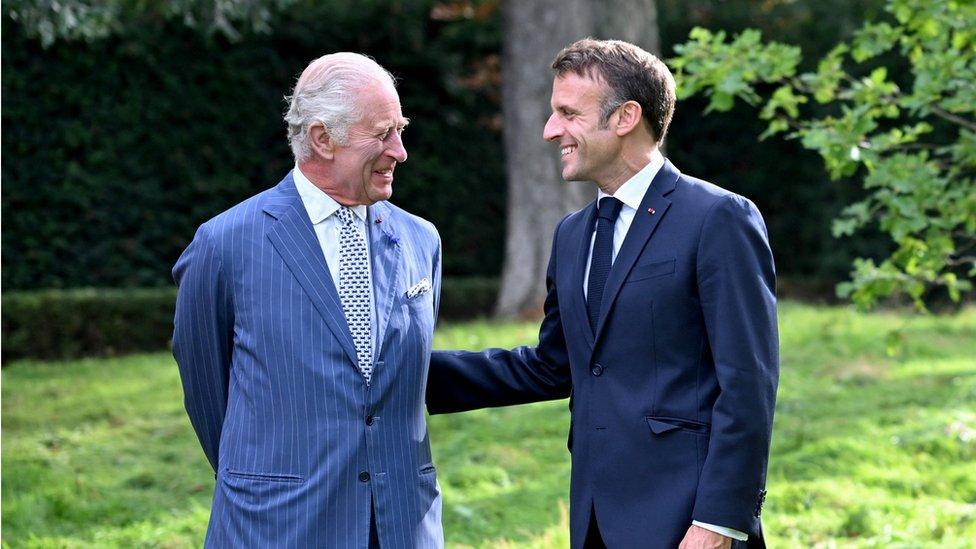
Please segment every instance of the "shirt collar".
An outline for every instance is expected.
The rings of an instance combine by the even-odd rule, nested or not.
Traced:
[[[664,164],[664,158],[659,149],[655,148],[652,154],[651,160],[648,164],[619,187],[613,195],[609,195],[598,189],[598,199],[608,196],[612,196],[621,201],[624,205],[636,210],[639,208],[641,203],[655,176]]]
[[[293,173],[293,177],[298,192],[313,225],[320,223],[339,210],[341,206],[337,201],[313,184],[301,171],[296,164]],[[367,216],[367,208],[364,204],[349,207],[361,220],[365,221]]]

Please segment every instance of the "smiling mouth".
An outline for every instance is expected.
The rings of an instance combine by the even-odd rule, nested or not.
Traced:
[[[560,152],[561,152],[561,156],[564,157],[568,155],[577,149],[577,145],[569,145],[561,147]]]
[[[375,170],[373,173],[377,174],[384,177],[391,177],[392,179],[393,173],[393,168],[388,168],[390,169],[380,170]]]

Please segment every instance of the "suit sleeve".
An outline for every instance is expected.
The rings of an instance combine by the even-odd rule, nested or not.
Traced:
[[[713,408],[710,442],[697,493],[693,517],[696,521],[725,526],[759,537],[757,518],[764,492],[778,376],[778,344],[774,265],[764,222],[753,204],[740,196],[728,196],[712,207],[703,224],[698,257],[698,286],[708,339],[720,391]]]
[[[227,280],[207,226],[203,225],[198,231],[194,239],[181,256],[174,267],[173,276],[178,288],[173,340],[173,353],[179,368],[184,394],[185,408],[207,458],[214,470],[218,469],[219,442],[226,409],[233,340],[233,306]]]
[[[494,348],[479,352],[461,351],[436,351],[432,352],[426,397],[428,410],[431,414],[459,412],[488,407],[494,407],[565,398],[569,396],[571,385],[569,362],[559,308],[556,284],[557,244],[559,227],[557,225],[546,278],[547,294],[544,305],[544,318],[540,326],[539,343],[536,347],[524,346],[509,350]]]

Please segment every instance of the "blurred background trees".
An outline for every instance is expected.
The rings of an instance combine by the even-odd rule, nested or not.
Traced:
[[[531,269],[543,265],[557,212],[521,227],[513,204],[547,202],[565,211],[587,198],[586,186],[576,186],[576,199],[558,179],[554,149],[542,142],[540,116],[546,115],[551,74],[547,64],[558,49],[584,34],[628,38],[656,50],[652,9],[656,6],[659,51],[668,59],[694,26],[737,32],[755,26],[770,40],[795,43],[804,51],[797,72],[816,70],[815,62],[839,41],[850,39],[864,20],[884,16],[882,1],[692,0],[620,1],[621,9],[565,9],[548,19],[520,3],[493,0],[453,1],[415,0],[326,0],[111,2],[15,0],[3,5],[2,281],[5,291],[46,288],[170,286],[169,269],[199,223],[244,198],[276,183],[292,165],[281,119],[285,95],[309,60],[332,50],[367,52],[398,75],[404,112],[416,122],[404,136],[411,160],[398,175],[395,202],[437,223],[444,241],[446,277],[498,277],[508,253],[505,236],[546,243]],[[830,297],[836,282],[846,279],[855,256],[880,261],[895,248],[882,232],[871,226],[839,241],[831,235],[831,221],[847,206],[869,196],[861,186],[831,181],[819,157],[796,141],[755,139],[767,128],[751,106],[734,104],[725,116],[703,116],[708,98],[693,97],[680,101],[668,142],[668,155],[680,169],[752,198],[765,215],[785,292]],[[519,97],[519,108],[537,110],[517,127],[513,107],[503,108],[503,96]],[[499,310],[509,314],[531,309],[534,293],[528,292]],[[550,40],[552,44],[526,58],[528,40]],[[512,75],[536,79],[521,96]],[[535,185],[546,190],[533,199],[516,199]],[[533,152],[507,168],[519,146]],[[512,278],[511,288],[522,289],[525,278]]]
[[[190,25],[177,13],[154,11],[129,12],[111,33],[69,32],[46,45],[34,30],[12,17],[17,4],[4,4],[3,31],[3,285],[5,290],[41,288],[171,286],[169,269],[199,223],[254,193],[276,184],[293,165],[281,118],[286,96],[304,65],[325,52],[344,50],[368,52],[399,77],[405,113],[417,121],[404,136],[411,158],[397,178],[397,202],[427,218],[436,219],[444,239],[447,273],[462,276],[496,274],[501,264],[505,189],[501,147],[497,64],[500,30],[496,6],[466,8],[429,2],[292,2],[278,11],[267,1],[266,31],[238,23],[235,40],[207,26]]]

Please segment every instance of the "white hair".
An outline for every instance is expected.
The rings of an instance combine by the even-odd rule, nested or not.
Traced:
[[[296,162],[301,163],[312,157],[312,150],[309,141],[309,127],[316,122],[323,124],[330,137],[340,145],[346,142],[349,126],[364,115],[357,99],[358,92],[372,80],[389,83],[391,87],[395,86],[394,78],[389,72],[369,57],[356,53],[340,52],[323,56],[311,62],[305,69],[295,85],[292,95],[285,98],[290,103],[283,119],[288,123],[288,139]]]

